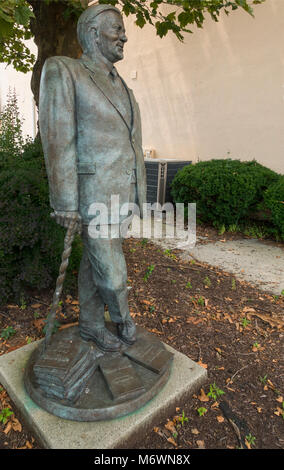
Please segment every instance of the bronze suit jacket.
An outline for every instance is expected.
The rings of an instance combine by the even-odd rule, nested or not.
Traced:
[[[49,182],[50,202],[53,209],[67,211],[79,211],[85,224],[93,218],[88,213],[89,205],[94,202],[103,203],[110,209],[110,194],[119,195],[121,205],[129,200],[132,173],[136,170],[137,185],[136,198],[142,215],[142,206],[146,201],[146,175],[142,148],[141,121],[139,108],[132,91],[124,83],[130,100],[132,116],[131,124],[124,118],[119,99],[100,68],[83,55],[79,60],[66,57],[53,57],[46,60],[42,73],[40,89],[39,118],[40,130]]]

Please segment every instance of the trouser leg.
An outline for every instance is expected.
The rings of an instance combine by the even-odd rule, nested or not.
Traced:
[[[127,270],[124,256],[122,248],[122,240],[117,238],[111,239],[95,239],[88,236],[87,228],[83,230],[83,235],[84,251],[81,263],[79,277],[79,297],[81,313],[80,314],[80,325],[87,324],[101,325],[104,320],[104,304],[108,305],[110,316],[112,321],[118,323],[124,322],[129,316],[127,280]]]
[[[90,262],[86,248],[84,247],[83,253],[80,265],[78,280],[78,289],[80,309],[79,325],[80,329],[88,330],[95,327],[104,327],[104,302],[100,295],[99,291],[93,280],[92,266]]]

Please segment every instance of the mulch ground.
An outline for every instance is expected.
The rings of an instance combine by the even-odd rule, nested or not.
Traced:
[[[284,296],[276,296],[259,290],[248,283],[235,279],[233,275],[193,260],[189,261],[180,258],[178,250],[166,250],[146,240],[125,240],[124,247],[128,267],[129,299],[130,311],[136,323],[146,328],[163,341],[206,368],[208,372],[208,381],[185,403],[176,403],[176,413],[163,422],[157,422],[148,436],[140,436],[134,447],[138,449],[190,449],[194,448],[223,449],[249,448],[254,449],[279,449],[284,447],[283,424],[284,413],[283,394],[283,352]],[[52,300],[52,292],[34,292],[28,301],[19,306],[11,304],[0,307],[0,332],[4,337],[0,338],[0,356],[42,337],[47,313]],[[0,449],[40,448],[39,444],[24,423],[4,389],[0,387]],[[77,322],[79,311],[77,296],[64,295],[57,316],[60,327]],[[219,236],[215,231],[202,227],[199,234],[203,233],[211,239],[224,240],[240,237],[236,234]],[[13,414],[3,419],[7,410],[11,410]]]

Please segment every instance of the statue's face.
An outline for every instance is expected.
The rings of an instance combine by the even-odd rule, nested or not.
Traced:
[[[114,63],[122,59],[123,59],[123,53],[124,45],[127,40],[125,33],[124,23],[122,17],[117,13],[113,11],[108,11],[102,15],[101,21],[98,28],[97,33],[96,42],[99,49],[103,56],[107,58],[110,62]]]

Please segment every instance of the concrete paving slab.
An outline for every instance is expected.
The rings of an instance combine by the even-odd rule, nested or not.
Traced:
[[[182,405],[206,381],[207,371],[184,355],[166,345],[165,345],[174,355],[170,379],[158,395],[139,410],[127,416],[109,421],[91,422],[77,422],[62,419],[52,415],[38,407],[30,398],[25,391],[23,383],[23,377],[25,366],[32,352],[38,345],[39,341],[37,341],[0,357],[0,382],[6,390],[28,426],[45,448],[56,449],[108,449],[131,448],[137,437],[142,435],[152,428],[155,421],[166,418],[175,412],[175,408]]]
[[[222,242],[210,242],[206,243],[206,237],[197,238],[196,243],[194,247],[186,245],[182,246],[182,240],[181,236],[182,232],[178,232],[176,237],[168,238],[151,238],[152,242],[157,244],[165,249],[173,249],[177,248],[181,250],[181,258],[186,259],[195,259],[235,275],[237,279],[249,282],[261,290],[269,292],[278,295],[284,290],[284,248],[275,243],[268,244],[257,239],[244,239]],[[133,223],[133,232],[134,236],[138,237],[140,226],[139,218],[135,217]],[[157,222],[157,228],[166,232],[165,222]]]

